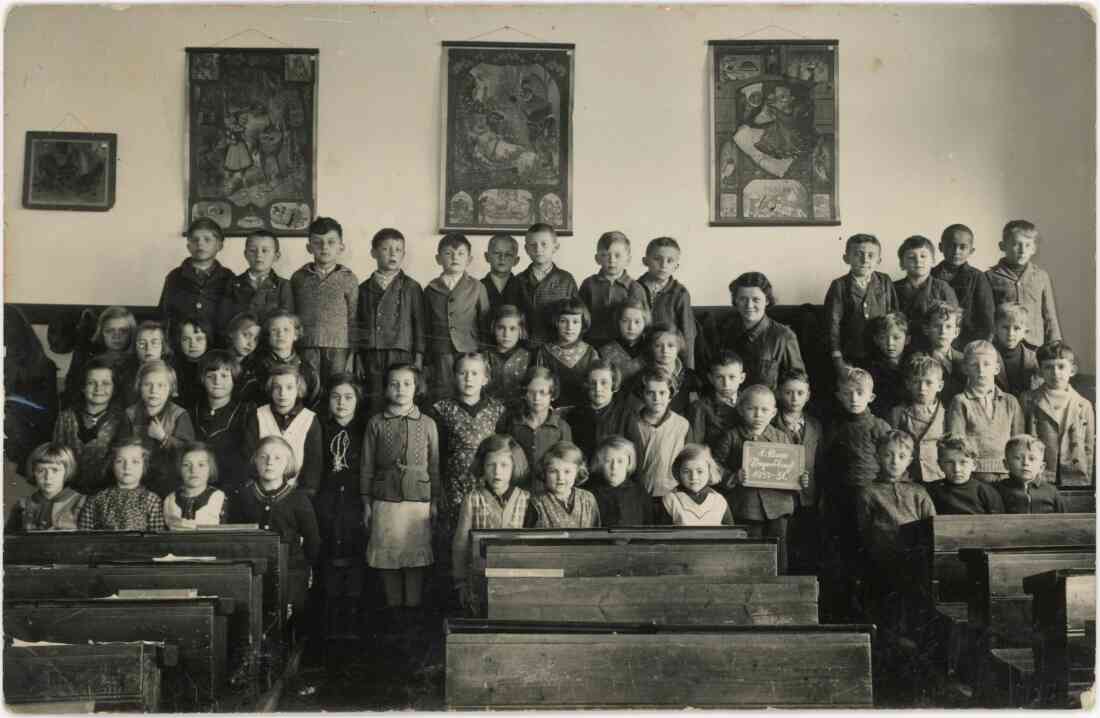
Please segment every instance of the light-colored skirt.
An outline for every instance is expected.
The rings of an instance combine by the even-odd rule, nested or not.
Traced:
[[[397,569],[426,566],[434,563],[430,516],[430,503],[410,501],[394,502],[374,500],[372,504],[370,534],[366,555],[368,564],[373,568],[386,569]]]

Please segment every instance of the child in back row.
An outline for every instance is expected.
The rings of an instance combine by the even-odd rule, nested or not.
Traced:
[[[591,316],[587,307],[580,299],[567,299],[559,303],[553,311],[557,335],[555,341],[543,343],[538,349],[535,359],[536,365],[546,367],[557,375],[560,385],[560,404],[564,407],[579,406],[585,402],[585,387],[588,367],[600,358],[598,352],[582,338],[591,325]]]
[[[952,224],[943,230],[939,245],[940,251],[944,259],[930,271],[933,278],[946,282],[954,291],[962,312],[962,322],[959,335],[955,342],[956,348],[960,349],[972,341],[980,339],[988,341],[992,339],[995,307],[991,285],[985,273],[969,265],[968,261],[975,248],[975,242],[972,230],[964,224]]]
[[[909,401],[894,407],[887,418],[891,427],[909,433],[915,440],[914,456],[910,471],[910,478],[917,483],[927,483],[939,481],[944,478],[938,462],[938,440],[944,436],[946,413],[940,394],[944,386],[944,369],[941,362],[925,354],[915,353],[908,358],[905,367],[906,386],[909,392]]]
[[[427,329],[425,349],[425,367],[428,377],[429,399],[435,401],[451,396],[454,388],[453,366],[458,355],[480,351],[482,337],[489,321],[489,300],[484,286],[466,273],[471,259],[471,245],[466,236],[458,233],[450,233],[443,236],[438,244],[436,260],[443,273],[427,285],[424,291],[425,325]]]
[[[993,344],[1000,355],[1001,368],[997,378],[997,385],[1020,400],[1025,392],[1037,387],[1039,383],[1039,368],[1035,351],[1026,340],[1030,323],[1029,310],[1023,305],[1012,302],[1007,302],[997,306]]]
[[[690,294],[687,288],[675,279],[674,275],[680,264],[681,250],[677,241],[670,237],[658,237],[648,243],[643,261],[648,271],[638,281],[645,293],[645,301],[651,313],[652,322],[676,327],[684,337],[683,363],[690,369],[696,368],[695,344],[698,331]]]
[[[140,400],[136,379],[139,368],[149,362],[159,360],[171,366],[174,362],[174,354],[169,339],[167,323],[159,321],[147,320],[139,323],[133,345],[135,361],[123,365],[120,370],[116,370],[116,385],[122,388],[122,406],[130,406]]]
[[[1062,335],[1051,281],[1047,272],[1031,261],[1037,249],[1040,235],[1035,225],[1025,220],[1012,220],[1005,225],[999,247],[1003,254],[1003,258],[986,272],[993,294],[995,306],[1010,301],[1026,306],[1029,315],[1028,340],[1037,346],[1044,343],[1061,339]]]
[[[228,283],[219,306],[216,328],[220,331],[226,331],[233,318],[244,312],[253,313],[261,324],[274,310],[295,311],[294,297],[290,282],[276,273],[274,266],[281,256],[279,240],[270,230],[256,230],[245,238],[244,255],[249,268]]]
[[[574,276],[554,264],[554,257],[560,247],[556,231],[549,224],[537,223],[526,231],[524,248],[532,263],[517,276],[521,310],[526,316],[531,348],[537,350],[545,343],[554,341],[557,332],[553,310],[562,300],[579,299],[578,289]]]
[[[229,284],[235,279],[232,271],[220,264],[216,258],[223,247],[224,238],[221,227],[213,220],[204,217],[193,220],[187,230],[187,248],[190,256],[166,275],[158,305],[160,314],[172,331],[182,319],[191,316],[203,317],[211,327],[217,324],[219,308]]]
[[[868,234],[856,234],[847,238],[843,260],[850,268],[848,274],[833,280],[828,289],[824,302],[825,316],[829,326],[829,347],[832,360],[839,377],[849,367],[862,366],[866,363],[866,337],[868,321],[898,310],[898,304],[893,282],[886,273],[876,271],[881,261],[881,245],[875,236]]]
[[[491,311],[495,313],[502,307],[506,305],[520,306],[523,300],[518,279],[512,272],[519,261],[519,243],[513,236],[506,234],[496,234],[490,238],[484,258],[490,267],[490,271],[481,281],[486,289]]]
[[[672,464],[672,472],[678,483],[677,487],[664,496],[661,501],[662,515],[658,517],[658,523],[689,526],[705,526],[734,525],[734,518],[726,499],[711,487],[720,481],[720,469],[715,463],[708,448],[701,445],[688,443],[680,452]]]
[[[654,503],[648,492],[635,478],[637,459],[634,444],[620,435],[612,435],[602,440],[593,453],[589,465],[590,481],[585,487],[596,499],[602,526],[606,527],[623,526],[646,526],[654,523]]]
[[[923,329],[923,322],[932,301],[942,301],[958,306],[958,301],[953,290],[949,284],[932,276],[931,272],[935,256],[935,248],[928,238],[916,234],[903,241],[897,251],[900,265],[907,275],[894,283],[898,301],[898,308],[907,318],[911,328],[918,331]],[[923,346],[923,337],[919,337],[918,346]]]
[[[130,310],[120,306],[110,306],[99,315],[89,350],[82,350],[79,346],[73,350],[71,362],[66,377],[62,405],[69,407],[80,406],[84,391],[84,367],[87,362],[97,357],[107,362],[114,371],[116,386],[114,403],[125,409],[124,399],[126,392],[120,390],[126,377],[132,378],[137,364],[133,346],[137,331],[137,322]]]
[[[610,231],[602,234],[598,240],[595,260],[601,271],[586,278],[582,283],[579,290],[580,300],[590,309],[592,324],[586,335],[587,341],[594,346],[599,347],[616,339],[619,333],[616,321],[619,309],[625,302],[646,302],[645,289],[626,272],[631,260],[631,242],[625,234],[619,231]]]
[[[326,384],[334,373],[347,371],[352,348],[357,344],[359,280],[351,270],[337,262],[345,249],[341,225],[333,219],[326,217],[317,217],[310,223],[307,251],[315,258],[291,275],[290,283],[294,299],[294,311],[300,319],[301,327],[298,350],[303,359],[316,368],[319,373],[317,392],[311,399],[316,400],[321,386]]]
[[[372,408],[381,405],[384,395],[384,379],[386,368],[396,363],[411,363],[421,366],[425,349],[425,321],[422,289],[420,284],[403,272],[402,268],[406,253],[406,242],[402,233],[392,228],[384,228],[373,234],[370,253],[376,262],[376,271],[359,285],[357,316],[360,323],[358,334],[356,361],[356,373],[364,378],[367,405]]]
[[[1070,380],[1077,372],[1075,352],[1062,341],[1054,341],[1040,348],[1036,356],[1043,382],[1040,387],[1024,393],[1021,399],[1025,430],[1040,439],[1045,447],[1046,481],[1059,487],[1092,486],[1095,455],[1095,424],[1092,404],[1078,393],[1070,384]]]
[[[1024,432],[1023,414],[1015,397],[996,387],[995,379],[1000,369],[1000,357],[991,343],[984,341],[975,341],[968,345],[964,352],[967,381],[967,389],[953,399],[948,409],[946,429],[948,433],[967,435],[974,441],[980,453],[975,478],[992,482],[1001,481],[1006,475],[1004,448],[1010,437]]]
[[[491,329],[494,345],[486,354],[490,370],[490,384],[488,388],[489,393],[508,407],[522,400],[520,385],[524,376],[532,362],[532,354],[523,344],[527,338],[526,321],[523,314],[516,305],[502,304],[495,309]]]

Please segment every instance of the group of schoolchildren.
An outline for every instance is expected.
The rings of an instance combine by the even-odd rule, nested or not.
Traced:
[[[309,228],[308,250],[314,259],[285,280],[275,273],[280,239],[260,230],[245,240],[246,271],[236,277],[216,260],[224,240],[217,223],[200,218],[188,230],[189,257],[165,279],[160,320],[138,323],[125,307],[103,311],[90,348],[75,355],[53,441],[33,451],[26,471],[39,490],[16,507],[9,529],[162,530],[225,522],[253,524],[281,533],[291,547],[299,603],[312,570],[329,602],[332,631],[346,629],[365,585],[364,562],[381,574],[387,608],[421,607],[430,565],[471,610],[479,601],[470,574],[469,531],[492,528],[739,524],[753,536],[779,537],[781,571],[818,572],[825,548],[870,566],[892,562],[899,525],[940,513],[1061,512],[1058,487],[1092,485],[1095,436],[1092,405],[1069,385],[1077,369],[1074,351],[1062,341],[1049,275],[1031,261],[1040,237],[1032,223],[1013,220],[1003,229],[1001,262],[985,273],[968,265],[975,235],[961,224],[943,230],[939,265],[930,239],[910,236],[898,249],[903,279],[879,273],[882,245],[868,233],[848,237],[843,259],[851,270],[828,286],[824,312],[835,375],[835,414],[815,417],[805,412],[813,390],[794,331],[767,316],[775,298],[768,278],[752,270],[730,282],[733,312],[698,329],[689,291],[675,277],[682,249],[670,236],[648,242],[642,277],[630,276],[632,244],[622,232],[606,232],[596,243],[598,271],[580,284],[553,260],[560,244],[552,226],[534,224],[523,238],[530,265],[517,275],[519,241],[497,234],[487,244],[488,276],[470,277],[471,243],[462,233],[442,236],[435,258],[442,272],[424,286],[403,272],[407,241],[397,229],[381,229],[371,240],[377,270],[363,283],[340,262],[344,230],[331,218],[317,218]],[[746,441],[802,445],[806,459],[797,490],[758,488],[741,465]]]

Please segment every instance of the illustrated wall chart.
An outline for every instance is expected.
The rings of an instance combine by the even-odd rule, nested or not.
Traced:
[[[185,224],[202,216],[216,221],[227,235],[241,235],[262,228],[284,235],[305,235],[316,210],[316,126],[318,50],[308,49],[187,48],[188,137],[188,194]]]
[[[786,40],[782,41],[712,41],[709,45],[710,97],[711,225],[836,225],[840,223],[837,172],[837,103],[838,71],[837,40]]]
[[[574,45],[566,44],[465,43],[444,42],[443,153],[440,224],[443,231],[461,231],[474,234],[522,231],[537,221],[552,225],[562,234],[572,234],[572,122]]]

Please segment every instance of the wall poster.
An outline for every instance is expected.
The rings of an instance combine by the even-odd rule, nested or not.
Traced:
[[[716,226],[839,225],[837,150],[838,44],[836,40],[749,40],[741,41],[710,41],[708,51],[710,99],[710,224]]]
[[[474,234],[521,232],[536,222],[550,223],[562,235],[572,234],[572,122],[574,63],[574,44],[465,42],[443,42],[443,142],[440,209],[440,231],[458,231]]]
[[[305,236],[316,211],[316,121],[318,66],[318,49],[187,48],[187,207],[184,226],[201,216],[214,219],[228,236],[240,236],[261,228],[284,236]]]

